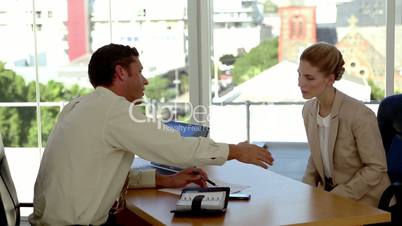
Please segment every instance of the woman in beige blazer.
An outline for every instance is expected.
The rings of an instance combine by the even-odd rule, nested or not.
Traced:
[[[380,198],[382,193],[390,183],[387,173],[386,159],[379,131],[375,114],[361,102],[346,95],[333,87],[335,81],[341,79],[344,69],[344,61],[340,52],[336,47],[326,43],[317,43],[307,48],[301,55],[298,71],[299,75],[298,83],[304,98],[309,100],[305,104],[303,110],[303,118],[311,153],[303,180],[307,184],[322,187],[327,191],[377,207]]]

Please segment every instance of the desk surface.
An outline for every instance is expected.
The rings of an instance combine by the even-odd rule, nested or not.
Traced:
[[[205,168],[211,180],[218,179],[227,182],[252,186],[243,191],[251,194],[251,199],[247,201],[229,201],[228,208],[224,215],[211,217],[194,217],[190,218],[176,217],[169,211],[173,209],[179,197],[168,193],[160,192],[155,189],[146,189],[130,190],[127,201],[127,208],[153,225],[250,225],[297,225],[301,224],[316,225],[359,225],[384,222],[390,221],[390,213],[344,198],[329,193],[309,186],[302,183],[252,165],[245,165],[235,161],[230,161],[221,167],[213,166]]]

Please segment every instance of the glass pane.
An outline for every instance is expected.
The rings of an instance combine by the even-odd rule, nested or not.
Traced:
[[[53,1],[37,0],[35,3],[37,29],[36,33],[37,39],[38,65],[40,96],[41,105],[46,107],[41,107],[41,131],[42,143],[45,148],[47,139],[53,127],[61,107],[73,98],[82,94],[89,90],[91,86],[88,80],[87,69],[89,58],[90,43],[89,42],[89,23],[86,23],[90,17],[90,4],[83,0],[77,1]],[[30,101],[35,101],[35,85],[30,82]],[[35,132],[36,137],[38,132]]]
[[[385,53],[386,29],[385,25],[386,17],[385,11],[386,7],[385,1],[352,1],[337,4],[337,25],[336,29],[338,38],[337,47],[339,47],[344,55],[345,59],[345,66],[346,72],[343,80],[350,82],[357,82],[361,84],[368,84],[371,92],[364,93],[362,86],[359,88],[351,86],[343,89],[347,94],[364,101],[375,100],[381,100],[384,98],[385,82]],[[370,93],[370,98],[367,100],[367,93]]]
[[[90,0],[88,4],[89,22],[90,40],[91,53],[100,47],[111,42],[110,19],[110,9],[109,4],[110,0]]]
[[[33,186],[39,165],[40,155],[37,146],[38,140],[37,135],[36,110],[35,103],[27,103],[35,100],[30,97],[35,96],[35,89],[31,89],[35,84],[36,75],[35,72],[35,61],[34,46],[32,0],[26,0],[14,1],[10,0],[6,0],[1,2],[0,15],[0,54],[0,133],[4,144],[10,170],[18,195],[19,201],[26,202],[32,202],[33,192]]]
[[[402,44],[400,41],[402,38],[402,0],[396,0],[396,5],[395,10],[396,16],[395,23],[396,21],[395,28],[395,59],[394,88],[394,92],[399,94],[402,93]]]
[[[245,105],[232,105],[228,106],[218,105],[213,105],[210,109],[211,114],[210,123],[211,130],[210,131],[210,137],[216,141],[223,142],[232,143],[236,143],[247,140],[247,130],[245,129],[247,124],[246,107]]]
[[[183,121],[187,121],[189,112],[186,106],[189,101],[187,64],[186,60],[187,56],[187,0],[181,0],[168,1],[162,0],[145,0],[141,1],[125,0],[112,1],[112,38],[113,42],[132,46],[136,47],[140,54],[140,59],[143,65],[143,75],[149,80],[149,84],[145,89],[145,93],[150,109],[151,102],[162,103],[158,108],[157,115],[167,120],[172,119]],[[107,31],[106,27],[102,34],[104,35]],[[165,111],[170,111],[167,115]]]
[[[273,141],[306,142],[305,132],[296,128],[303,127],[301,112],[304,101],[297,83],[297,77],[298,59],[302,51],[311,44],[322,41],[336,45],[341,51],[345,60],[345,67],[346,71],[341,80],[334,83],[338,89],[355,98],[367,102],[384,99],[385,77],[385,1],[352,0],[324,1],[315,0],[293,1],[266,0],[262,1],[236,0],[236,1],[214,0],[213,27],[213,57],[215,64],[215,72],[211,88],[214,103],[218,105],[245,104],[248,100],[250,104],[249,128],[243,127],[244,132],[248,130],[250,141]],[[225,120],[234,121],[240,120],[228,114],[223,117],[218,111],[219,107],[211,112],[211,121]],[[224,127],[219,127],[212,124],[212,130],[226,131]],[[262,105],[260,103],[278,103],[276,104]],[[282,134],[278,131],[289,131]]]
[[[2,83],[0,92],[5,93],[0,98],[0,102],[26,102],[27,98],[26,93],[27,83],[35,80],[35,72],[34,67],[35,63],[34,44],[32,17],[32,1],[28,0],[16,1],[6,0],[8,1],[2,1],[2,6],[0,10],[0,30],[2,35],[0,37],[0,68],[2,75],[0,78]]]
[[[36,101],[31,96],[35,97],[35,89],[30,89],[35,87],[35,65],[34,42],[32,18],[32,1],[27,0],[23,1],[6,1],[2,3],[2,7],[0,11],[0,29],[2,34],[8,34],[0,36],[0,49],[2,49],[0,56],[0,87],[2,87],[0,91],[0,115],[3,119],[0,123],[0,129],[5,147],[35,147],[37,143],[37,138],[32,138],[28,136],[28,131],[37,129],[36,122],[36,111],[33,104],[28,104],[29,101]]]

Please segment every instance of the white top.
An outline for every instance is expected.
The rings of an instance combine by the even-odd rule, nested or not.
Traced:
[[[329,155],[330,151],[328,147],[329,147],[329,142],[330,124],[331,114],[325,117],[324,118],[319,115],[319,111],[317,111],[317,123],[319,127],[318,132],[319,130],[320,147],[323,164],[324,168],[324,172],[325,176],[329,178],[332,177],[332,162],[330,161],[330,157]]]
[[[49,137],[47,146],[43,155],[34,190],[34,212],[29,219],[30,223],[34,225],[69,225],[73,224],[86,225],[98,225],[104,223],[107,219],[109,210],[120,194],[135,154],[144,159],[166,164],[185,167],[211,164],[222,165],[227,159],[229,150],[227,144],[216,143],[210,139],[201,137],[193,138],[182,138],[180,134],[164,127],[160,123],[151,121],[145,123],[147,119],[136,106],[130,109],[130,103],[125,98],[118,96],[106,88],[99,87],[89,95],[72,100],[59,115],[58,121]],[[132,173],[129,180],[130,187],[136,187],[140,185],[155,186],[155,171],[145,173]],[[145,122],[137,122],[141,119]]]

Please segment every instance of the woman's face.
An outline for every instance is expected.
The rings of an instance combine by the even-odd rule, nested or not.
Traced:
[[[332,75],[326,75],[319,71],[318,67],[314,67],[307,61],[301,60],[299,64],[298,73],[298,84],[302,93],[304,99],[310,99],[315,97],[320,98],[327,94],[330,89],[327,88],[333,88],[334,76]]]

